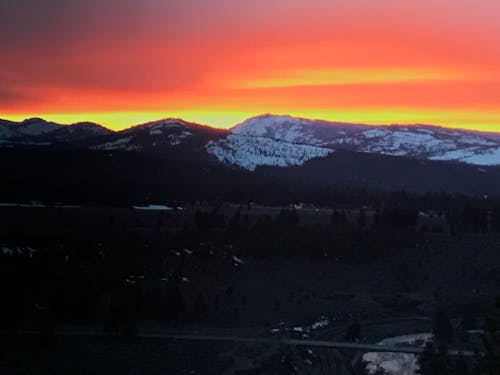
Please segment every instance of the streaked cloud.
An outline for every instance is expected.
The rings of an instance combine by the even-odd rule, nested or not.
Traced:
[[[362,69],[305,70],[278,71],[274,77],[260,78],[245,77],[243,80],[232,83],[234,88],[271,88],[301,86],[340,85],[362,84],[385,83],[421,82],[440,81],[462,81],[474,79],[471,75],[463,72],[457,72],[450,69],[422,68],[420,67],[410,68],[387,67],[375,69],[370,68]]]
[[[65,119],[89,119],[117,128],[154,116],[180,116],[225,127],[244,116],[265,112],[275,112],[319,116],[334,120],[376,122],[431,122],[444,125],[499,130],[500,76],[500,37],[500,3],[492,0],[397,0],[278,0],[274,1],[194,0],[173,1],[151,0],[54,0],[47,2],[36,0],[0,1],[0,117],[37,116],[58,116]]]

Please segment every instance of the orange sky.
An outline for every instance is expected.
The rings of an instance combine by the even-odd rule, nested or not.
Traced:
[[[374,123],[427,123],[500,132],[500,3],[496,0],[251,0],[183,0],[173,1],[151,0],[52,0],[46,3],[35,0],[0,1],[0,118],[19,119],[36,116],[67,123],[85,120],[95,121],[116,129],[151,120],[171,116],[222,127],[231,126],[249,116],[269,112],[342,121]]]

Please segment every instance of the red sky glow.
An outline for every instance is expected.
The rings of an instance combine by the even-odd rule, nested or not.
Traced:
[[[377,124],[404,123],[426,123],[481,130],[500,131],[500,5],[497,0],[274,0],[173,0],[54,0],[47,2],[36,0],[0,0],[0,117],[17,120],[34,116],[70,123],[85,120],[96,121],[117,130],[141,122],[166,117],[179,117],[220,127],[229,127],[250,116],[268,112],[343,121]]]

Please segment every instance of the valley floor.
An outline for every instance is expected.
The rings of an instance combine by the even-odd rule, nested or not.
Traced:
[[[492,230],[487,233],[452,233],[444,219],[430,213],[419,215],[417,228],[403,229],[372,228],[375,212],[365,207],[361,223],[360,209],[344,209],[347,222],[340,230],[332,220],[332,209],[308,207],[270,207],[226,205],[215,211],[213,207],[185,207],[172,210],[139,210],[130,208],[78,207],[1,207],[0,223],[3,288],[6,303],[2,318],[4,328],[55,330],[73,328],[120,332],[120,337],[1,336],[0,369],[2,373],[127,374],[141,373],[210,374],[290,374],[289,364],[300,373],[313,373],[329,366],[341,366],[356,357],[350,352],[263,345],[199,342],[139,337],[128,339],[135,332],[175,332],[253,337],[282,337],[375,343],[388,337],[433,331],[431,319],[437,308],[445,309],[458,333],[460,323],[469,315],[480,328],[482,318],[494,302],[500,283],[500,235]],[[352,324],[359,324],[359,332],[352,336]],[[441,226],[441,231],[424,229]]]

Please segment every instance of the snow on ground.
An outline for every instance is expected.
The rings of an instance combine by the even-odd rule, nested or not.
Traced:
[[[28,258],[33,258],[34,255],[40,251],[30,247],[21,247],[17,246],[14,248],[10,248],[6,246],[2,246],[1,249],[1,253],[4,255],[13,256],[17,256],[22,255],[30,257]]]
[[[412,354],[402,353],[377,352],[364,353],[362,361],[367,363],[366,369],[369,374],[374,374],[379,368],[383,368],[389,375],[415,375],[418,368],[416,355]],[[426,342],[432,339],[432,334],[428,333],[423,333],[419,334],[415,334],[393,337],[382,340],[378,344],[382,345],[401,346],[407,345],[418,346],[425,346]]]
[[[414,126],[416,127],[399,127],[395,128],[389,127],[371,129],[363,132],[353,137],[340,138],[331,142],[334,144],[349,145],[358,151],[377,153],[399,156],[413,156],[432,160],[455,161],[478,165],[500,165],[500,144],[488,138],[464,132]]]
[[[321,317],[320,320],[319,320],[315,322],[311,325],[311,329],[314,330],[327,327],[330,323],[330,322],[327,318],[323,317]]]
[[[168,137],[170,143],[171,144],[169,145],[176,146],[180,144],[187,138],[193,135],[192,134],[192,133],[188,131],[182,131],[181,133],[175,134],[169,134]]]
[[[233,255],[232,257],[233,263],[235,266],[246,263],[244,261],[244,260],[238,257]]]
[[[134,137],[131,136],[118,139],[114,141],[107,142],[96,146],[91,147],[92,149],[101,150],[139,150],[140,146],[130,144]]]
[[[319,143],[321,140],[316,139],[307,125],[308,121],[288,116],[260,116],[258,117],[252,118],[233,128],[232,133],[257,137],[265,137],[292,143],[299,143],[313,145]]]
[[[248,119],[242,123],[233,128],[232,132],[235,134],[241,134],[255,136],[266,136],[267,132],[273,131],[283,125],[287,123],[291,123],[293,124],[301,121],[300,120],[289,116],[281,115],[264,115]]]
[[[500,143],[498,138],[486,133],[449,129],[426,125],[412,125],[376,126],[352,132],[339,131],[342,127],[337,126],[333,123],[315,121],[287,116],[262,115],[247,120],[232,129],[232,135],[248,136],[278,140],[290,143],[314,146],[326,145],[330,147],[343,146],[356,151],[399,156],[408,156],[434,160],[455,161],[478,165],[500,165]],[[248,169],[254,168],[250,161],[248,166],[244,166]],[[261,165],[276,165],[274,161],[266,161],[270,164]],[[245,162],[238,160],[239,166]]]
[[[4,124],[0,124],[0,138],[3,139],[7,139],[13,136],[14,135],[14,131],[11,129],[9,125]]]
[[[284,331],[293,332],[303,333],[307,335],[310,332],[328,327],[330,324],[330,319],[322,315],[318,320],[308,325],[300,326],[295,326],[287,328],[284,327],[284,322],[279,323],[280,328],[274,328],[269,332],[275,333]],[[305,337],[307,336],[302,336]]]
[[[459,161],[465,158],[475,155],[477,148],[467,148],[465,149],[451,150],[438,155],[436,155],[429,158],[432,160],[439,160],[443,161],[450,160],[454,160]]]
[[[317,146],[328,144],[333,140],[359,131],[359,125],[336,123],[327,121],[302,118],[298,118],[286,115],[273,115],[267,114],[248,119],[231,129],[232,134],[244,135],[258,137],[264,137],[291,143],[312,145]]]
[[[282,167],[302,165],[308,160],[319,157],[325,157],[334,151],[330,149],[306,145],[301,145],[278,141],[268,138],[232,134],[223,139],[215,142],[210,142],[205,146],[207,151],[216,157],[219,161],[239,166],[249,170],[254,170],[259,166],[278,166]]]
[[[61,127],[61,125],[44,121],[44,120],[34,118],[26,120],[16,125],[14,129],[21,135],[38,135],[47,133],[57,129]]]
[[[2,253],[5,255],[10,255],[10,256],[14,255],[14,251],[11,249],[6,247],[2,247]]]
[[[20,204],[14,203],[0,203],[0,207],[16,207]]]
[[[444,153],[444,154],[433,157],[430,158],[433,160],[453,160],[476,165],[491,166],[500,165],[500,147],[496,148],[491,148],[482,150],[477,148],[472,148],[459,150],[455,150]]]
[[[139,210],[143,210],[160,211],[172,210],[173,208],[170,207],[165,205],[149,204],[151,205],[143,206],[133,206],[133,209]]]
[[[28,145],[43,145],[44,143],[26,141],[18,138],[40,136],[46,134],[62,129],[68,129],[73,126],[62,125],[50,122],[47,122],[41,119],[35,118],[29,119],[20,122],[13,122],[0,120],[0,138],[5,141],[16,137],[16,143],[20,143]]]
[[[460,160],[470,164],[481,165],[500,165],[500,147],[495,149],[480,153],[474,154]]]
[[[368,141],[364,148],[365,151],[378,152],[394,155],[405,155],[426,152],[431,152],[437,150],[453,150],[458,146],[451,140],[442,140],[437,138],[432,134],[400,130],[396,131],[389,128],[385,129],[380,128],[363,132],[361,136]]]
[[[25,207],[44,208],[48,206],[46,205],[38,202],[34,202],[30,204],[8,203],[0,203],[0,207]]]
[[[172,128],[179,127],[183,126],[183,124],[180,120],[172,119],[166,119],[168,120],[163,120],[158,122],[151,126],[152,129],[157,130],[161,130],[165,128],[165,127]]]

